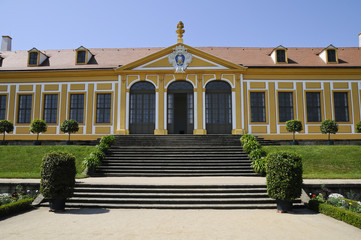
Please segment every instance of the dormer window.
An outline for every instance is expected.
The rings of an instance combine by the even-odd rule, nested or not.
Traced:
[[[338,49],[332,45],[329,45],[329,46],[321,51],[321,53],[319,53],[319,57],[326,63],[338,63],[338,55],[337,51]]]
[[[288,63],[287,52],[287,48],[286,48],[281,45],[274,49],[270,55],[275,64],[282,63]]]
[[[280,50],[276,50],[277,59],[277,63],[285,63],[286,61],[286,51],[282,49],[278,49]]]
[[[332,62],[337,62],[336,54],[336,50],[334,49],[328,49],[327,52],[327,60],[329,63]]]
[[[35,48],[34,48],[29,51],[28,52],[28,66],[38,66],[42,65],[42,63],[49,57],[43,53]]]
[[[38,52],[29,52],[29,65],[38,65]]]
[[[90,51],[82,46],[77,49],[76,50],[76,64],[88,64],[90,59],[91,59],[93,55],[92,55]]]

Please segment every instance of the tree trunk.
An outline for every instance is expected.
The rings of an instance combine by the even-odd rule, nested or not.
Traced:
[[[3,142],[5,142],[5,132],[4,130],[3,138]]]
[[[70,141],[70,131],[68,134],[68,141]]]
[[[295,132],[293,132],[293,141],[295,144]]]
[[[37,140],[38,142],[39,134],[39,133],[37,133]]]

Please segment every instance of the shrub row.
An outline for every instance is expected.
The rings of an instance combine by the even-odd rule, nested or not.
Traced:
[[[361,214],[356,213],[342,208],[336,207],[326,203],[320,203],[319,201],[315,200],[310,200],[309,203],[309,208],[317,212],[322,213],[328,216],[332,217],[336,219],[352,225],[361,229]]]
[[[246,134],[242,136],[240,140],[243,146],[243,151],[247,153],[252,163],[251,165],[256,173],[258,173],[263,176],[266,174],[266,160],[265,158],[267,154],[266,153],[262,148],[262,145],[257,141],[256,137],[250,134]]]
[[[95,151],[94,151],[87,157],[86,157],[82,163],[84,169],[88,169],[88,171],[94,171],[96,167],[101,165],[101,161],[105,158],[107,151],[110,147],[115,141],[115,137],[112,135],[108,135],[102,137],[99,144],[96,147]]]
[[[34,199],[25,199],[23,200],[22,200],[4,205],[0,206],[0,218],[6,217],[26,210],[32,209],[31,203],[32,203]]]

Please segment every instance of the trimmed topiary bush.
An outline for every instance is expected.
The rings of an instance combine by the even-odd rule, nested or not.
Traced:
[[[247,154],[256,149],[260,149],[262,146],[259,142],[252,140],[244,144],[243,149],[244,152],[247,153]]]
[[[65,199],[72,196],[75,183],[76,168],[75,165],[75,157],[69,153],[61,152],[52,152],[45,155],[42,162],[41,169],[41,176],[40,191],[43,196],[48,199]]]
[[[338,131],[338,124],[333,120],[325,120],[321,123],[320,130],[322,133],[323,134],[328,134],[328,141],[330,141],[330,134],[336,134]]]
[[[78,121],[74,120],[69,119],[71,120],[66,120],[61,124],[60,129],[62,132],[67,133],[68,133],[68,142],[70,142],[70,134],[73,133],[77,132],[79,129]]]
[[[255,161],[255,160],[263,158],[267,156],[267,152],[262,149],[256,149],[252,151],[251,151],[249,155],[249,159],[253,161]]]
[[[295,143],[295,132],[299,132],[303,130],[302,122],[298,120],[290,120],[286,122],[286,129],[288,132],[292,132],[293,134],[293,143]]]
[[[267,185],[267,190],[269,197],[278,200],[292,201],[301,196],[302,186],[303,179],[302,178],[303,169],[302,168],[302,161],[301,157],[297,154],[289,152],[282,151],[269,154],[266,159]]]
[[[361,133],[361,120],[360,122],[356,124],[356,131],[357,133]]]
[[[104,143],[110,146],[114,144],[115,140],[116,140],[114,135],[106,135],[108,136],[103,136],[100,141],[100,143]]]
[[[5,143],[5,133],[9,133],[13,131],[14,127],[13,123],[11,121],[5,120],[1,120],[0,123],[0,134],[3,134],[3,141],[1,142]]]
[[[42,133],[46,132],[47,130],[47,126],[45,121],[43,120],[37,119],[32,121],[30,127],[30,131],[31,133],[35,133],[37,134],[37,138],[36,140],[37,142],[39,138],[39,134]]]
[[[256,137],[250,134],[244,134],[240,139],[242,145],[243,145],[248,142],[251,141],[255,141],[257,140]]]

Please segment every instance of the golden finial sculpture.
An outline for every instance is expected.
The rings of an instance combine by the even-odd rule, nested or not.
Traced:
[[[184,28],[184,25],[181,20],[177,25],[177,29],[176,32],[178,35],[177,43],[183,43],[183,38],[182,40],[183,34],[186,31],[182,28]]]

